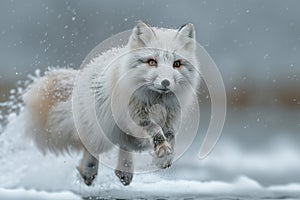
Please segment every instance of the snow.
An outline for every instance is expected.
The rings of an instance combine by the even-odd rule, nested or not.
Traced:
[[[278,185],[269,187],[269,190],[274,191],[290,192],[298,192],[299,194],[300,188],[300,184],[298,183],[289,183],[291,184],[283,185]]]
[[[277,185],[265,187],[256,181],[248,177],[241,175],[231,182],[212,180],[208,181],[194,180],[179,175],[179,177],[168,177],[168,172],[164,173],[160,173],[137,174],[134,179],[131,185],[127,187],[122,186],[114,175],[112,170],[100,165],[99,176],[92,187],[85,186],[75,169],[81,155],[66,155],[57,157],[53,155],[43,156],[29,139],[25,137],[22,111],[19,116],[13,115],[9,116],[9,123],[3,132],[0,136],[0,144],[1,148],[0,161],[0,199],[80,199],[80,196],[99,196],[103,198],[141,198],[146,196],[165,197],[185,197],[190,196],[195,197],[203,195],[214,196],[222,196],[227,195],[234,196],[275,197],[285,194],[294,198],[299,197],[300,193],[300,183],[293,183],[285,185]],[[182,170],[191,175],[200,170],[190,170],[179,164],[177,167],[179,168],[178,173]],[[232,159],[237,159],[238,153]],[[225,167],[232,168],[232,166],[226,166]],[[275,168],[275,172],[279,169]]]
[[[41,199],[50,200],[70,200],[70,199],[74,200],[81,199],[81,197],[70,192],[55,192],[51,193],[43,191],[30,190],[20,189],[6,189],[0,188],[0,199],[11,200],[20,200],[18,199],[27,200],[43,200]]]

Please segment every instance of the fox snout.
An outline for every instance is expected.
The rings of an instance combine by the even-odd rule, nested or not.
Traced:
[[[164,88],[168,88],[166,87],[170,86],[170,81],[168,79],[164,79],[161,83],[161,84]]]
[[[157,79],[154,84],[154,87],[158,90],[163,93],[163,92],[167,92],[171,91],[174,87],[174,80],[173,80],[169,78],[157,78]]]
[[[158,67],[156,70],[156,77],[154,81],[154,87],[159,90],[162,91],[169,91],[173,90],[175,86],[174,75],[174,68],[173,70],[170,66],[163,64],[159,66]]]
[[[171,81],[168,79],[163,79],[160,84],[160,86],[161,90],[166,91],[168,91],[172,89],[173,85],[173,83],[171,86]]]

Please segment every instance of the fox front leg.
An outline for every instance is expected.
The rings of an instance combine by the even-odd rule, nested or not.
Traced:
[[[117,167],[115,170],[115,174],[119,179],[121,183],[125,186],[129,185],[131,182],[133,178],[133,169],[134,171],[133,162],[133,158],[131,153],[127,151],[120,149],[119,148],[118,163]]]
[[[171,146],[173,149],[175,145],[175,133],[173,128],[168,127],[164,127],[163,130],[165,136],[167,140]]]
[[[131,116],[134,121],[135,121],[143,128],[143,132],[150,136],[154,145],[155,158],[153,159],[164,159],[167,155],[172,154],[172,148],[170,144],[168,143],[167,139],[164,134],[162,128],[156,123],[152,120],[150,119],[149,114],[149,109],[144,105],[135,106],[141,109],[138,109],[134,112],[133,111]],[[164,165],[159,165],[160,168],[165,168],[169,166]]]
[[[160,126],[153,122],[150,123],[150,124],[145,127],[144,127],[149,135],[152,137],[154,148],[155,155],[154,160],[155,165],[156,165],[160,168],[166,168],[170,166],[170,162],[164,162],[171,156],[169,155],[173,155],[173,150],[172,145],[168,142],[168,138],[164,135],[162,128]]]
[[[165,127],[163,128],[164,134],[167,139],[168,144],[170,144],[172,150],[171,153],[168,154],[162,159],[157,160],[158,164],[158,165],[166,167],[170,167],[172,164],[174,156],[175,140],[175,133],[173,128]]]
[[[167,140],[172,147],[173,149],[175,145],[175,130],[177,130],[179,129],[178,125],[179,123],[180,125],[178,115],[179,117],[181,113],[180,112],[178,103],[173,103],[177,106],[171,107],[167,107],[166,109],[168,114],[166,118],[165,124],[163,125],[163,129],[164,135],[167,139]]]
[[[84,181],[86,185],[90,186],[93,182],[97,175],[98,171],[98,169],[99,161],[93,156],[85,149],[84,150],[83,157],[81,161],[79,167],[78,165],[77,169]]]
[[[170,167],[173,161],[174,155],[175,138],[175,134],[174,127],[176,127],[175,124],[177,124],[176,117],[176,110],[172,109],[168,109],[168,114],[164,125],[162,129],[168,145],[170,145],[170,147],[171,151],[168,151],[163,157],[159,157],[154,160],[155,164],[159,167],[163,168],[167,168]],[[155,139],[160,141],[160,137],[159,137]]]

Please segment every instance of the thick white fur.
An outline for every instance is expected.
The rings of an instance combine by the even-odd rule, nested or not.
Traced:
[[[125,55],[120,61],[114,62],[108,69],[106,66],[125,52],[140,47],[133,34],[127,46],[122,48],[117,48],[107,51],[95,58],[83,69],[77,71],[70,69],[62,69],[50,71],[43,77],[35,81],[29,88],[24,97],[24,101],[26,105],[27,119],[27,133],[33,138],[37,145],[44,153],[48,151],[58,154],[66,151],[83,149],[83,143],[93,155],[98,155],[111,149],[112,145],[102,133],[114,134],[114,129],[115,125],[110,107],[112,92],[121,76],[127,73],[128,70],[126,64],[131,57]],[[145,43],[147,43],[147,47],[164,49],[171,52],[178,48],[177,53],[189,60],[193,65],[197,66],[198,64],[193,54],[186,50],[180,50],[181,46],[185,44],[185,38],[180,36],[176,41],[177,30],[163,29],[153,28],[156,39],[148,39],[154,36],[145,36]],[[135,87],[133,81],[129,80],[126,84],[118,87],[118,92],[120,99],[125,95],[128,87]],[[73,97],[76,103],[74,111],[72,108],[72,94],[76,77],[77,75],[81,81],[76,83],[76,93]],[[192,87],[196,90],[199,84],[199,75],[195,75],[191,80]],[[191,91],[178,91],[178,93],[188,99],[192,96]],[[95,86],[100,87],[95,99],[95,94],[89,89]],[[102,129],[95,123],[95,119],[102,121]],[[74,117],[72,112],[76,111],[79,117]],[[79,128],[80,135],[78,135],[76,128]],[[74,121],[80,125],[75,127]],[[124,119],[124,124],[127,124],[127,119]],[[118,138],[116,140],[122,140],[122,136]],[[96,104],[93,102],[96,98]],[[187,48],[195,48],[193,47],[184,47]],[[147,75],[147,70],[144,74]],[[137,75],[133,73],[132,76]],[[135,130],[129,130],[134,132]]]
[[[33,138],[38,148],[45,154],[48,150],[56,154],[71,150],[78,150],[82,148],[80,140],[74,128],[74,124],[72,119],[71,104],[70,100],[73,88],[74,81],[76,74],[76,70],[66,69],[62,69],[58,70],[54,70],[50,72],[45,76],[37,80],[32,84],[29,87],[23,98],[26,106],[25,108],[26,116],[26,133]]]

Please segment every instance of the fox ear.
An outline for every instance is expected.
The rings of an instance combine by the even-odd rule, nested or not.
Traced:
[[[147,46],[147,45],[152,39],[156,38],[155,32],[153,30],[150,26],[141,21],[139,21],[137,25],[134,28],[130,38],[130,46],[132,49],[139,48]]]
[[[185,36],[186,37],[191,39],[195,39],[195,31],[194,27],[192,23],[188,23],[183,25],[179,28],[177,35]]]
[[[195,30],[193,24],[189,23],[188,24],[182,25],[179,29],[176,35],[176,38],[183,43],[184,47],[186,48],[190,48],[194,49],[195,45]]]

